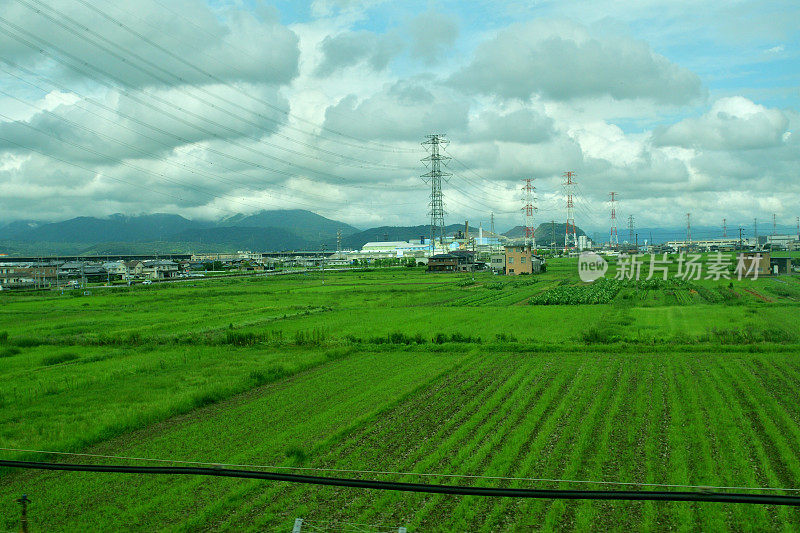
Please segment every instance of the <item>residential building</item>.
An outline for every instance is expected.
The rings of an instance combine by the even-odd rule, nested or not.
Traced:
[[[427,272],[455,272],[458,268],[458,257],[452,254],[437,254],[428,258]]]
[[[505,264],[506,259],[505,254],[491,254],[490,259],[489,266],[493,271],[501,273],[505,273],[506,263]]]
[[[505,260],[506,268],[505,273],[509,275],[515,275],[539,273],[543,268],[543,258],[533,255],[531,245],[513,245],[505,247]]]
[[[771,272],[771,260],[769,252],[746,252],[742,254],[742,262],[745,270],[743,276],[753,268],[757,270],[758,276],[769,275]],[[756,266],[752,265],[754,261],[758,261]],[[747,274],[747,278],[753,275],[751,274]],[[760,257],[759,261],[755,257]]]
[[[781,274],[787,274],[792,272],[791,257],[771,257],[769,260],[770,270],[774,275]]]
[[[178,273],[178,264],[169,260],[159,260],[155,261],[148,261],[143,264],[142,274],[148,279],[166,279],[176,277]]]
[[[126,276],[130,278],[140,277],[143,275],[144,263],[141,261],[136,260],[124,262],[126,272]]]

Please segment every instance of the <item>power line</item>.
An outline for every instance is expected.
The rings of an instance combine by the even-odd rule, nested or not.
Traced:
[[[265,207],[244,202],[230,195],[217,194],[197,186],[189,185],[169,177],[165,174],[145,169],[124,160],[112,157],[92,149],[60,138],[41,129],[26,123],[20,123],[24,126],[63,143],[105,159],[111,162],[131,168],[139,172],[159,178],[184,188],[190,189],[213,198],[231,201],[238,204],[259,209]],[[132,182],[115,177],[105,172],[101,172],[55,156],[51,154],[23,145],[12,140],[0,137],[0,141],[6,142],[27,151],[33,152],[43,156],[109,179],[130,185],[172,198],[183,201],[182,197],[162,192],[142,184]],[[309,207],[316,207],[291,198],[293,204]],[[235,214],[235,211],[218,206],[219,209]],[[0,113],[0,117],[11,121],[10,117]],[[339,205],[351,205],[350,201]]]
[[[163,475],[196,475],[277,481],[306,484],[421,493],[521,498],[653,501],[686,501],[800,506],[800,496],[730,493],[703,491],[692,492],[684,491],[620,491],[540,489],[462,486],[341,478],[222,468],[196,467],[160,467],[58,463],[0,460],[0,466],[12,468],[64,471]]]
[[[149,102],[130,94],[127,90],[123,90],[122,95],[161,114],[169,117],[209,136],[235,146],[259,156],[263,157],[328,178],[344,181],[342,177],[302,165],[296,164],[225,137],[201,125],[189,121],[165,109],[154,106]],[[151,93],[148,98],[156,101],[169,108],[177,110],[201,122],[206,123],[240,137],[247,138],[258,143],[272,144],[254,135],[248,134],[177,105]],[[119,84],[121,89],[126,85],[123,80],[99,68],[94,66],[45,40],[33,35],[16,25],[0,17],[0,21],[17,31],[45,44],[58,51],[65,56],[96,71]],[[35,44],[10,32],[0,26],[0,31],[25,45],[37,50],[71,69],[84,75],[97,83],[113,89],[114,86],[59,58],[44,50],[39,49]],[[186,93],[214,108],[220,108],[193,95]],[[319,159],[312,156],[308,156],[314,159]]]
[[[128,59],[88,38],[85,34],[91,34],[103,42],[125,52],[142,63],[189,86],[187,80],[132,51],[123,47],[99,34],[80,22],[38,0],[29,0],[56,14],[58,18],[47,15],[29,4],[24,0],[17,1],[76,36],[133,67],[162,82],[167,83],[146,69],[133,63]],[[268,103],[238,88],[186,61],[182,58],[148,39],[120,21],[109,16],[90,4],[81,0],[76,0],[112,22],[117,26],[126,29],[158,49],[193,69],[198,71],[209,77],[214,81],[242,94],[263,104]],[[271,134],[301,145],[333,156],[351,160],[363,164],[373,165],[377,168],[388,168],[410,170],[410,167],[398,167],[394,165],[377,164],[331,151],[275,131]],[[217,99],[246,113],[251,113],[263,119],[279,125],[286,125],[280,121],[243,106],[208,90],[201,86],[194,86],[195,90]],[[281,147],[262,140],[263,144],[298,155],[326,161],[313,155],[300,153],[285,147]],[[260,124],[229,111],[230,115],[256,128],[261,128]],[[181,91],[215,109],[216,105],[200,98],[186,91]],[[63,24],[60,19],[67,20],[82,31],[77,31]],[[336,163],[364,168],[365,167],[348,163]]]
[[[38,77],[52,86],[60,90],[73,93],[93,106],[102,109],[162,135],[169,137],[187,145],[197,142],[143,121],[133,115],[124,113],[108,106],[97,100],[70,89],[53,80],[42,77],[30,70],[0,56],[0,61],[27,74]],[[232,155],[209,146],[205,146],[203,150],[238,163],[289,177],[304,177],[296,173],[287,170],[268,167],[257,162]],[[115,121],[76,103],[72,105],[105,121],[134,133],[166,148],[171,149],[175,146],[136,130],[119,121]],[[3,93],[14,99],[77,127],[101,136],[111,137],[77,124],[52,112],[24,101],[8,93]],[[45,93],[49,91],[1,67],[0,70],[20,81]],[[233,169],[222,165],[218,165],[225,171],[242,175],[251,180],[252,176],[240,170]],[[307,192],[308,196],[329,200],[329,197]],[[291,192],[295,191],[283,185],[273,183],[272,186],[284,189]],[[190,152],[185,155],[206,162],[203,158]]]
[[[242,93],[247,96],[269,107],[282,114],[308,124],[323,131],[329,132],[339,136],[357,141],[369,146],[358,145],[340,140],[327,139],[341,144],[366,150],[374,151],[385,147],[387,152],[408,153],[417,153],[417,149],[398,147],[350,135],[300,117],[283,108],[245,92]],[[178,17],[186,21],[204,33],[214,38],[219,36],[206,30],[187,17],[156,0],[150,0],[154,3]],[[115,24],[122,25],[117,19],[100,11],[96,7],[84,2],[80,2]],[[195,65],[189,63],[177,56],[180,61],[187,63],[193,68],[219,82],[231,86],[223,81]],[[126,27],[131,32],[143,40],[163,51],[164,48],[137,32]],[[261,61],[261,59],[253,56],[247,51],[234,45],[228,45],[241,53],[256,61]],[[293,127],[287,126],[303,134],[314,135],[324,138],[320,135]],[[225,67],[243,74],[236,66],[225,62]],[[137,18],[146,24],[160,31],[161,29],[151,24],[145,19]],[[215,59],[199,50],[197,52],[211,59]],[[231,87],[238,91],[235,85]]]
[[[602,485],[609,486],[632,486],[662,488],[673,488],[707,490],[770,491],[783,492],[800,492],[800,488],[738,486],[679,484],[593,480],[582,480],[555,478],[545,478],[479,475],[473,474],[429,473],[401,471],[313,467],[250,464],[215,462],[191,461],[172,459],[137,457],[88,453],[84,452],[69,452],[0,447],[0,451],[79,457],[176,464],[199,466],[222,467],[245,469],[260,469],[287,470],[309,472],[335,472],[341,474],[376,475],[387,475],[417,477],[430,477],[460,479],[473,479],[507,481]]]

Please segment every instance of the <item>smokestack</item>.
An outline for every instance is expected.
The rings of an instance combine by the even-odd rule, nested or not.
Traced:
[[[465,222],[465,236],[466,242],[468,245],[469,241],[469,223],[467,219]]]

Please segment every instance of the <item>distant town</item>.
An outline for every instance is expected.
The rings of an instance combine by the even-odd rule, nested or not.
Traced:
[[[612,243],[595,243],[584,234],[576,236],[577,246],[564,247],[563,235],[560,241],[542,242],[532,238],[513,238],[479,228],[471,232],[468,220],[461,228],[441,239],[420,238],[397,241],[384,240],[367,242],[359,249],[343,249],[339,240],[336,250],[313,250],[270,252],[238,251],[234,253],[207,253],[147,255],[0,257],[0,290],[27,289],[80,288],[92,284],[114,285],[171,281],[218,275],[270,273],[308,269],[326,269],[380,266],[426,267],[429,272],[462,272],[491,271],[497,274],[512,275],[536,274],[545,270],[548,257],[574,256],[587,250],[608,256],[623,254],[656,253],[750,252],[764,254],[769,265],[769,252],[800,251],[800,236],[788,234],[737,239],[725,238],[694,240],[675,240],[660,244]]]

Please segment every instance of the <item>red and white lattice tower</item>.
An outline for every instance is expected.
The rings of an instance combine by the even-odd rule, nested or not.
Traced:
[[[534,214],[537,210],[537,208],[534,204],[535,200],[535,188],[532,184],[532,178],[524,179],[525,184],[522,189],[524,193],[524,197],[523,199],[525,203],[523,209],[525,216],[525,244],[535,248],[535,239]]]
[[[573,197],[575,193],[575,184],[574,177],[575,173],[572,171],[568,171],[563,174],[565,180],[563,184],[565,189],[565,193],[567,200],[567,216],[565,232],[565,245],[564,250],[567,251],[570,246],[570,240],[573,248],[577,249],[577,240],[574,216],[574,204]]]
[[[611,222],[610,236],[609,245],[618,248],[619,243],[618,240],[617,224],[616,209],[616,192],[610,192],[611,216],[610,218]]]

